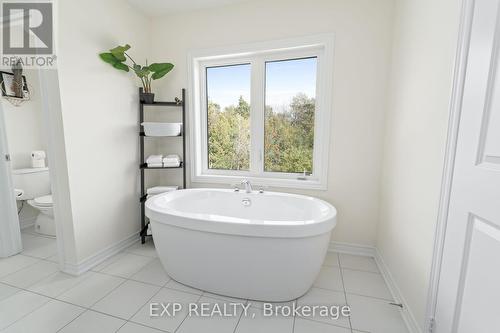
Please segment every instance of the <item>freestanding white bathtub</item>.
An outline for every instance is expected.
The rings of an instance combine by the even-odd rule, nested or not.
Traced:
[[[188,189],[161,194],[146,201],[146,214],[150,219],[155,245],[160,259],[167,273],[178,282],[200,289],[219,294],[241,298],[266,301],[287,301],[300,297],[311,287],[319,272],[327,250],[331,231],[336,224],[336,209],[326,202],[312,197],[274,192],[261,193],[255,192],[249,193],[220,189]]]

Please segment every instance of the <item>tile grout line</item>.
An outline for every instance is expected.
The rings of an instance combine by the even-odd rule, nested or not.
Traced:
[[[63,294],[84,282],[89,277],[87,277],[73,286],[67,289],[60,293],[56,296],[50,296],[39,293],[28,289],[15,287],[21,290],[14,294],[5,299],[7,299],[16,294],[23,291],[41,296],[49,299],[40,306],[34,309],[33,310],[17,320],[6,327],[4,329],[12,325],[39,309],[45,305],[49,302],[54,300],[85,309],[116,317],[115,316],[91,309],[91,307],[87,307],[83,306],[60,299],[55,298]],[[124,280],[118,285],[90,306],[93,306],[117,288],[128,280]],[[50,275],[56,275],[58,272],[55,273]],[[38,282],[46,278],[46,277],[38,281]],[[32,286],[37,283],[36,281]],[[121,319],[123,318],[115,317],[117,318]],[[13,285],[8,285],[11,286]]]
[[[15,255],[23,254],[21,255],[28,256],[34,258],[45,260],[50,257],[56,254],[58,254],[57,249],[57,245],[55,237],[54,239],[46,237],[33,235],[30,235],[30,238],[38,240],[42,239],[43,240],[50,240],[52,244],[46,244],[36,248],[30,249],[23,248],[23,250],[19,253]],[[29,251],[47,247],[48,246],[55,246],[55,253],[43,258],[28,254],[24,252]],[[23,239],[21,240],[22,244],[28,242]],[[23,234],[21,234],[22,238]]]
[[[351,292],[347,292],[346,295],[352,295],[361,297],[368,298],[376,300],[389,302],[393,302],[396,300],[392,299],[382,298],[378,297],[365,295]]]
[[[164,288],[190,294],[194,296],[198,296],[197,302],[204,296],[202,295],[194,294],[183,290],[175,289],[171,288],[161,287],[157,285],[147,284],[151,286],[158,287],[159,289],[156,293],[143,304],[139,308],[129,319],[126,319],[107,313],[94,309],[92,307],[115,290],[120,286],[131,279],[125,279],[121,283],[100,298],[89,307],[83,306],[64,300],[56,298],[57,296],[54,297],[41,294],[27,289],[17,288],[21,290],[15,293],[16,294],[22,291],[32,293],[49,299],[39,306],[4,328],[5,329],[9,327],[44,306],[51,301],[55,300],[61,302],[84,309],[85,310],[72,320],[62,327],[59,331],[68,325],[86,312],[91,311],[115,318],[120,320],[124,320],[125,322],[120,328],[129,322],[142,326],[159,330],[168,333],[168,331],[136,322],[131,320],[142,308],[148,302]],[[66,290],[58,295],[58,296],[63,294],[72,289],[84,281],[88,279],[88,277],[74,286]],[[177,329],[180,327],[187,317],[187,314]],[[138,282],[138,281],[131,280],[131,281]]]
[[[2,279],[10,275],[18,272],[24,269],[32,266],[40,262],[34,262],[30,264],[12,272],[7,274],[0,277],[0,279]],[[42,259],[29,256],[24,255],[22,256],[28,257],[34,259],[38,259],[36,260],[42,261]],[[23,255],[20,253],[8,258],[10,258],[14,257],[18,255]]]
[[[56,331],[56,333],[59,332],[76,320],[79,318],[85,313],[89,311],[89,309],[85,309],[85,310],[81,312],[81,313],[66,324],[62,327]]]
[[[333,289],[326,288],[322,287],[319,287],[314,285],[310,288],[312,289],[313,288],[323,290],[337,292],[343,292],[343,290]]]
[[[55,300],[61,302],[84,309],[81,313],[72,320],[58,330],[59,331],[68,325],[79,317],[84,313],[90,310],[93,311],[90,307],[86,307],[63,300],[56,298],[56,297],[61,295],[72,289],[82,283],[90,277],[84,278],[84,279],[73,286],[65,290],[56,296],[50,296],[46,295],[27,289],[25,289],[41,281],[50,276],[60,273],[60,271],[57,271],[42,278],[36,282],[24,288],[22,288],[15,286],[2,282],[4,284],[20,289],[20,290],[10,296],[5,299],[7,299],[16,294],[23,291],[41,296],[48,299],[38,307],[27,313],[23,316],[2,329],[3,330],[13,325],[46,305],[50,302]],[[118,285],[93,304],[94,305],[99,301],[128,280],[124,280]],[[110,314],[100,312],[100,313],[110,316]],[[111,316],[119,319],[123,319],[111,315]]]
[[[105,269],[116,262],[122,257],[118,255],[126,254],[125,253],[125,251],[121,251],[104,260],[100,263],[89,269],[89,271],[97,272],[101,273],[101,271]],[[95,267],[97,267],[103,264],[109,260],[111,260],[109,263],[104,266],[98,270],[95,270]],[[114,259],[112,260],[110,259]]]
[[[173,333],[176,333],[184,323],[187,318],[189,314],[188,312],[179,325],[174,329]],[[201,295],[199,295],[198,300],[197,298],[196,303],[198,303],[203,296]]]
[[[140,323],[128,320],[123,324],[118,331],[115,331],[115,333],[117,332],[124,326],[128,323],[129,323],[151,329],[161,331],[159,332],[170,333],[174,333],[163,329],[161,329],[154,327],[150,326]]]
[[[94,309],[91,307],[107,296],[113,291],[123,284],[128,280],[124,279],[121,283],[100,298],[89,307],[80,305],[64,300],[58,299],[54,297],[44,295],[25,289],[20,289],[22,290],[31,293],[39,295],[49,299],[40,306],[25,315],[9,325],[3,329],[7,328],[26,317],[28,315],[34,312],[44,306],[51,301],[55,300],[61,302],[84,309],[79,315],[62,327],[56,332],[58,332],[85,313],[89,311],[99,313],[103,315],[112,317],[121,320],[125,321],[124,325],[131,320],[126,319],[107,313]],[[139,310],[135,312],[132,316],[133,317],[154,295],[140,307]],[[152,328],[155,328],[153,327],[142,324],[139,325]],[[58,295],[61,295],[67,291],[68,291],[74,287],[68,289],[64,292]],[[158,292],[162,289],[160,286]],[[75,287],[83,281],[74,286]],[[139,324],[132,321],[132,323]]]
[[[378,270],[374,271],[365,269],[348,267],[341,264],[341,255],[346,255],[346,253],[337,253],[338,257],[339,266],[341,269],[345,269],[353,271],[369,272],[370,273],[380,274],[381,276],[381,273],[375,261],[374,257],[369,257],[361,256],[364,258],[369,258],[373,260],[376,268]],[[358,255],[354,255],[348,254],[348,255],[356,257],[361,257]]]
[[[54,236],[47,236],[40,234],[35,231],[32,232],[28,231],[23,231],[23,229],[21,229],[21,234],[28,235],[40,238],[51,239],[55,240],[57,238]],[[29,227],[25,228],[28,229]]]
[[[42,258],[31,255],[25,254],[22,252],[11,257],[19,255],[33,259],[37,261],[0,277],[0,282],[8,285],[14,287],[24,290],[24,288],[17,287],[17,286],[2,282],[1,279],[11,275],[19,272],[24,269],[26,269],[40,263],[41,262],[45,262],[52,263],[57,265],[58,263],[47,259],[48,258],[58,254],[57,252],[45,258]],[[126,249],[114,255],[113,257],[120,253],[126,253],[135,255],[143,257],[151,258],[152,259],[137,271],[132,274],[132,276],[139,272],[143,268],[153,260],[159,258],[128,252]],[[116,262],[119,258],[111,262],[100,270],[99,271],[95,271],[91,269],[88,271],[100,273],[116,277],[125,278],[122,276],[120,276],[102,272],[100,272],[110,265]],[[39,280],[28,286],[27,287],[31,286],[36,283],[51,275],[62,272],[60,269],[58,272],[51,273]],[[39,238],[44,238],[43,236]],[[141,280],[137,282],[142,282]]]
[[[350,307],[347,300],[347,294],[345,286],[344,278],[343,274],[343,270],[341,262],[340,256],[337,252],[337,256],[339,263],[340,269],[339,269],[342,282],[344,298],[345,303]],[[352,325],[351,318],[352,313],[351,312],[348,318],[349,326],[351,333],[352,333],[353,329]]]
[[[171,280],[169,277],[169,280],[163,284],[161,285],[143,281],[130,278],[126,280],[128,280],[141,283],[147,284],[152,286],[156,286],[158,287],[172,289],[164,286]],[[111,275],[105,274],[107,273],[101,273],[108,276],[123,278],[123,277]]]
[[[383,275],[379,272],[370,271],[366,270],[351,268],[346,267],[344,268],[340,268],[343,270],[358,272],[369,273],[377,275],[381,275],[381,276]]]
[[[103,272],[103,270],[116,263],[118,263],[116,262],[122,258],[118,258],[114,260],[107,265],[96,271],[96,270],[91,269],[88,271],[92,271],[92,272],[104,274],[110,276],[123,278],[127,279],[131,279],[134,275],[138,273],[145,267],[153,262],[156,258],[147,256],[137,255],[137,256],[145,258],[149,258],[150,260],[148,261],[143,265],[136,271],[133,272],[130,276],[126,277],[106,272]],[[127,251],[123,251],[116,254],[115,255],[115,256],[122,253],[125,254],[130,254],[134,255],[136,254],[125,252]],[[143,281],[139,281],[137,282],[141,282]]]
[[[94,271],[92,272],[104,274],[110,276],[116,277],[133,280],[134,279],[131,279],[134,275],[138,273],[145,267],[150,264],[153,260],[151,260],[147,262],[136,271],[133,272],[130,276],[126,277],[118,275],[105,272],[101,271]],[[141,282],[143,281],[139,281],[137,282]],[[104,267],[103,270],[105,269]],[[152,283],[147,283],[150,284]]]
[[[71,287],[66,289],[55,296],[50,296],[34,291],[26,289],[45,279],[62,272],[59,270],[48,275],[25,287],[18,287],[4,282],[0,282],[1,283],[14,288],[19,289],[18,291],[4,299],[2,301],[6,300],[22,291],[41,296],[48,299],[39,306],[35,308],[2,329],[3,330],[13,325],[44,306],[54,300],[61,302],[84,309],[85,310],[72,320],[62,327],[59,331],[75,320],[88,310],[93,311],[119,319],[124,320],[124,319],[105,313],[91,309],[94,305],[107,296],[113,291],[126,282],[130,280],[136,282],[141,282],[127,278],[119,277],[125,280],[100,298],[89,307],[86,307],[63,300],[56,298],[61,295],[76,287],[91,277],[82,278],[84,279]],[[3,276],[2,278],[18,272],[22,270],[35,265],[43,261],[52,262],[44,259],[23,254],[21,253],[15,255],[22,255],[37,260],[35,262]],[[104,274],[109,276],[118,277],[113,275],[94,271],[90,272]],[[134,275],[148,264],[143,266],[136,272],[131,275]],[[101,269],[104,269],[114,262],[113,261]],[[143,256],[144,257],[148,257],[153,259],[153,257]],[[118,253],[126,252],[125,250]],[[147,302],[140,307],[142,308]],[[159,291],[164,287],[160,287]],[[144,284],[153,285],[148,283]],[[154,285],[156,287],[160,286]]]
[[[48,259],[49,258],[55,255],[55,254],[50,255],[46,257],[38,257],[34,255],[28,254],[26,254],[22,252],[17,255],[22,255],[26,257],[28,257],[42,261],[55,262]]]
[[[124,280],[88,307],[83,306],[66,301],[57,298],[91,278],[91,276],[83,278],[81,281],[59,293],[55,296],[49,296],[27,289],[25,289],[47,278],[48,277],[62,272],[58,271],[43,277],[27,287],[22,288],[3,282],[2,283],[20,290],[18,291],[6,298],[6,299],[22,291],[39,295],[48,299],[48,300],[6,327],[9,327],[44,306],[51,301],[54,300],[69,304],[84,309],[81,313],[72,320],[58,330],[59,331],[88,311],[91,311],[122,320],[126,322],[118,328],[118,332],[128,322],[140,325],[141,326],[155,328],[150,326],[135,322],[131,320],[144,306],[149,301],[164,288],[186,293],[193,295],[198,296],[197,303],[203,296],[208,297],[225,302],[232,301],[226,299],[218,298],[217,295],[205,295],[206,291],[202,291],[201,295],[193,292],[165,286],[172,280],[167,274],[168,279],[162,286],[155,284],[133,279],[133,276],[141,271],[148,265],[159,258],[128,252],[126,249],[118,253],[126,253],[149,258],[151,259],[128,277],[124,277],[103,272],[101,271],[121,258],[113,260],[99,271],[92,271],[92,273],[106,275],[122,279]],[[106,297],[111,293],[122,285],[128,281],[131,281],[145,284],[159,288],[157,292],[152,296],[143,304],[139,308],[129,319],[125,319],[90,308]],[[340,272],[343,288],[344,298],[347,304],[347,294],[349,294],[385,301],[391,300],[376,297],[346,292],[343,273],[343,269],[365,272],[375,274],[379,273],[342,267],[339,254],[336,253],[339,262],[339,266],[333,265],[322,265],[329,267],[338,267]],[[34,263],[3,276],[5,277],[42,262],[54,262],[41,258],[24,255],[37,260]],[[307,318],[302,318],[311,321],[338,327],[340,326]],[[237,328],[240,323],[243,311],[239,317],[233,332],[236,332]],[[188,316],[186,315],[174,332],[178,330],[184,323]],[[292,332],[295,330],[296,316],[294,316]],[[338,291],[330,289],[312,286],[315,288],[332,291]],[[353,330],[350,316],[349,323],[351,331]],[[243,301],[249,302],[247,299]]]
[[[372,296],[366,295],[350,292],[345,292],[346,295],[354,295],[369,298],[380,300],[389,301],[394,301],[393,299],[389,299]],[[312,288],[328,291],[339,292],[343,292],[343,290],[334,289],[330,289],[322,287],[318,287],[313,285]]]
[[[40,280],[37,280],[27,286],[23,287],[11,284],[11,283],[5,281],[4,279],[12,275],[20,273],[22,270],[30,268],[44,261],[40,260],[40,262],[37,262],[31,265],[25,267],[17,271],[13,272],[1,277],[0,279],[0,283],[4,284],[20,289],[26,288],[31,286],[48,277],[60,271],[59,270],[59,269],[41,277]],[[54,264],[56,263],[51,263]]]
[[[128,251],[128,248],[122,250],[108,258],[104,260],[93,268],[89,269],[89,271],[100,272],[116,262],[121,259],[122,256],[118,257],[118,255],[123,255],[130,254],[142,257],[150,258],[151,259],[155,259],[159,257],[155,257],[144,255],[143,255],[131,252]],[[115,259],[111,261],[103,267],[98,270],[95,270],[95,267],[99,266],[109,259],[110,261],[113,257]],[[135,247],[135,244],[130,245]],[[134,274],[137,273],[136,271]]]
[[[0,331],[3,331],[26,317],[32,313],[46,305],[49,301],[50,303],[50,299],[44,302],[39,306],[35,308],[31,311],[30,311],[16,320],[10,324],[2,328],[0,328]]]
[[[139,306],[138,310],[133,313],[126,321],[129,322],[140,310],[158,294],[162,289],[162,287],[160,287],[157,292],[152,295],[147,301],[140,306]],[[144,326],[146,326],[145,324]]]
[[[243,315],[244,309],[240,314],[240,315],[236,324],[234,328],[233,333],[236,333],[237,329]],[[247,302],[248,304],[248,300],[246,300],[245,306]]]
[[[118,329],[113,332],[116,333],[120,331],[128,322],[129,321],[125,321]]]
[[[91,305],[89,308],[90,310],[94,306],[99,302],[109,295],[114,291],[124,284],[129,280],[125,279],[122,281],[116,286],[106,293],[100,298],[92,304]],[[65,292],[64,293],[59,295],[59,296],[62,295],[72,289],[72,287]],[[98,310],[97,312],[99,312]]]
[[[312,322],[321,324],[327,326],[332,326],[338,328],[344,328],[342,329],[352,330],[348,327],[342,326],[341,325],[328,322],[316,320],[311,317],[303,317],[299,316],[298,319],[304,320]]]
[[[138,256],[151,258],[155,259],[159,259],[159,257],[157,256],[153,256],[142,254],[137,253],[130,251],[126,249],[125,249],[120,252],[120,253],[124,253],[123,252],[130,254],[136,255]]]

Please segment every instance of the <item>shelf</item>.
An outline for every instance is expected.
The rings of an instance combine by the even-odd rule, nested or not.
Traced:
[[[149,136],[145,135],[145,132],[141,131],[140,133],[139,131],[139,136],[143,137],[156,138],[174,137],[182,137],[182,134],[177,135],[173,136]]]
[[[140,233],[139,233],[141,237],[148,236],[153,236],[151,235],[147,235],[147,232],[149,223],[150,222],[146,223],[144,227],[141,229]]]
[[[172,101],[156,101],[152,103],[147,103],[141,102],[139,103],[145,106],[176,106],[180,107],[183,105],[182,101],[178,102]]]
[[[148,168],[147,163],[141,164],[140,167],[142,169],[176,169],[183,168],[183,162],[181,162],[179,166],[173,167],[149,167]]]
[[[144,121],[145,113],[149,111],[154,107],[160,106],[164,108],[155,108],[159,111],[176,112],[181,111],[182,120],[182,124],[186,124],[186,90],[182,88],[180,98],[176,97],[173,101],[156,101],[150,104],[138,101],[139,121],[139,125],[137,133],[139,136],[139,154],[140,158],[139,162],[140,174],[140,183],[141,189],[139,198],[140,206],[140,230],[139,235],[141,239],[141,243],[144,244],[146,240],[146,237],[151,237],[151,235],[147,235],[147,229],[149,222],[146,213],[147,190],[145,189],[147,173],[143,170],[149,169],[161,170],[172,169],[178,169],[182,170],[182,188],[186,188],[186,170],[184,162],[181,162],[179,166],[175,167],[149,167],[145,161],[147,161],[145,154],[145,147],[146,143],[144,138],[147,137],[153,138],[155,136],[146,136],[144,129],[141,125]],[[179,135],[171,136],[157,136],[157,138],[173,137],[182,137],[182,159],[186,160],[186,139],[187,133],[183,131]],[[176,145],[179,143],[176,139],[174,142],[169,142],[167,143]],[[177,171],[170,174],[169,172],[169,176],[177,176]],[[143,88],[139,88],[139,97],[143,92]],[[146,106],[151,106],[151,108],[146,108]]]

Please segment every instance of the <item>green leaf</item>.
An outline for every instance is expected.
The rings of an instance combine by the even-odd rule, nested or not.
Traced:
[[[150,70],[153,72],[152,79],[155,80],[162,78],[164,76],[174,68],[174,65],[170,63],[154,63],[150,65],[149,66]]]
[[[134,71],[137,77],[142,78],[146,75],[142,72],[138,71]]]
[[[150,72],[147,67],[142,67],[141,69],[141,66],[134,66],[134,71],[139,78],[142,78],[148,76]]]
[[[122,62],[126,60],[126,58],[124,54],[127,50],[131,48],[129,44],[127,44],[123,46],[118,46],[112,49],[110,49],[111,54],[117,59]]]
[[[169,63],[153,63],[149,65],[149,69],[153,72],[170,71],[174,66],[173,64]]]
[[[170,70],[166,70],[164,71],[154,72],[152,76],[151,76],[153,80],[156,80],[161,78],[167,74]]]
[[[126,65],[120,62],[116,62],[118,63],[113,64],[113,67],[119,70],[123,70],[124,71],[129,72],[129,67]]]
[[[115,58],[115,56],[111,53],[100,53],[99,56],[103,61],[112,65],[116,64],[115,63],[119,62],[119,60]]]

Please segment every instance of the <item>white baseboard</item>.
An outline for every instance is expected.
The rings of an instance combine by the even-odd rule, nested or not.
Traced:
[[[331,241],[329,247],[329,251],[348,254],[364,256],[375,257],[376,250],[375,247],[364,245],[356,244]]]
[[[73,275],[80,275],[98,265],[107,259],[118,253],[131,245],[139,240],[139,232],[137,232],[124,239],[92,255],[81,261],[77,264],[65,263],[61,269],[64,272]]]
[[[374,258],[379,269],[393,298],[396,302],[400,303],[404,306],[400,312],[405,323],[410,333],[423,333],[417,322],[408,305],[388,268],[376,247],[373,247],[364,245],[339,242],[330,241],[329,251],[348,254],[372,257]]]
[[[375,255],[374,257],[378,267],[391,293],[394,300],[399,303],[403,305],[403,307],[400,312],[405,323],[410,333],[421,333],[423,332],[410,309],[408,305],[393,277],[389,269],[379,251],[375,247]]]

